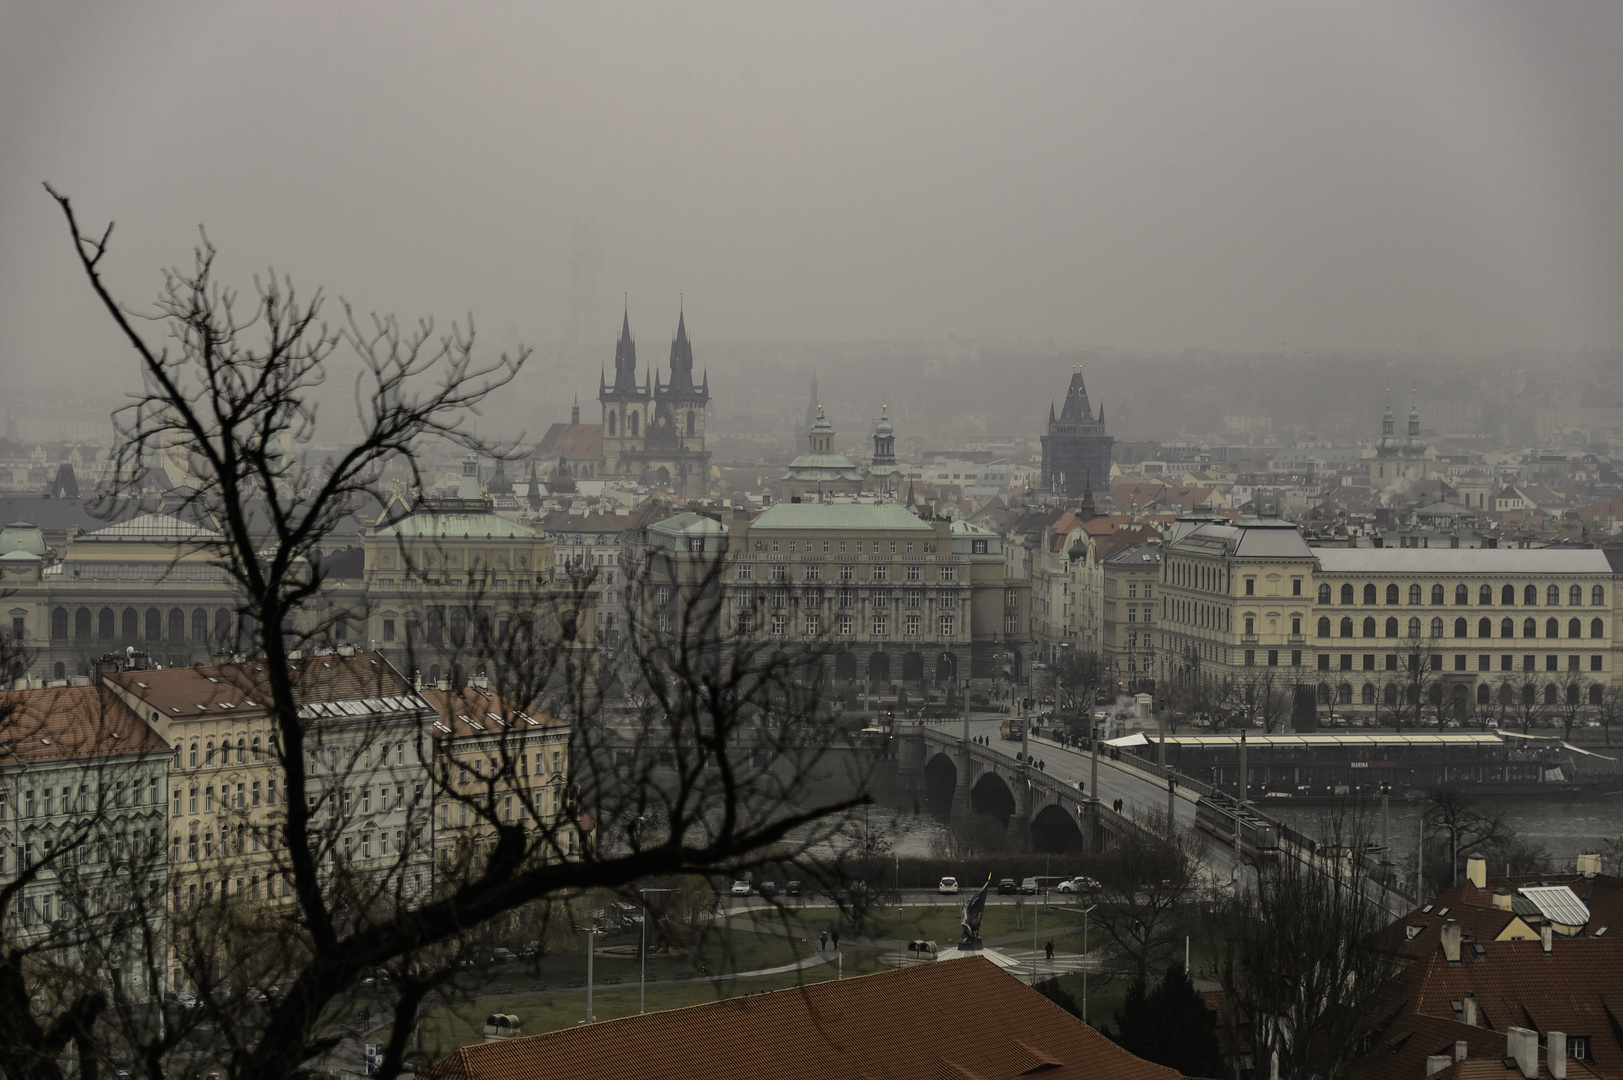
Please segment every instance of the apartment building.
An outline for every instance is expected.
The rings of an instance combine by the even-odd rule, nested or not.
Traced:
[[[169,747],[104,686],[49,687],[0,693],[0,889],[10,886],[31,869],[36,873],[9,902],[7,939],[18,947],[40,946],[65,924],[76,928],[57,959],[108,977],[107,993],[116,990],[138,1001],[158,997],[163,988],[163,947],[168,927],[166,898]]]
[[[1155,681],[1154,634],[1157,593],[1161,576],[1161,551],[1159,542],[1147,542],[1132,545],[1105,558],[1102,564],[1103,617],[1102,652],[1119,690],[1130,693],[1152,690]]]

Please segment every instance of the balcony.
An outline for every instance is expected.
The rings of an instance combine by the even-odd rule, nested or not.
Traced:
[[[1240,638],[1242,645],[1254,645],[1258,644],[1258,635],[1254,634],[1242,634]]]
[[[1303,645],[1307,642],[1305,635],[1299,634],[1291,634],[1287,636],[1287,643],[1291,645]]]

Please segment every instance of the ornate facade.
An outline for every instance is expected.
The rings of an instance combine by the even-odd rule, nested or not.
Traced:
[[[694,382],[692,350],[682,315],[670,350],[669,379],[663,383],[658,373],[645,373],[638,383],[636,353],[627,313],[616,348],[614,381],[610,384],[605,375],[600,378],[602,476],[624,478],[660,487],[686,498],[703,497],[709,484],[710,456],[705,447],[705,415],[709,397],[707,373],[699,383]]]

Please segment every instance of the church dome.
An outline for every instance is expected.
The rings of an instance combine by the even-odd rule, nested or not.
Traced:
[[[24,521],[9,523],[0,533],[0,555],[7,555],[19,551],[42,558],[47,554],[47,548],[42,531],[32,523]]]

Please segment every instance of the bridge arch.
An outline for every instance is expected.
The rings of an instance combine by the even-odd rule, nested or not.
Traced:
[[[1058,803],[1050,803],[1038,812],[1031,822],[1032,851],[1036,852],[1061,854],[1081,852],[1084,848],[1084,838],[1073,813]]]
[[[1005,827],[1018,807],[1013,793],[1005,779],[994,770],[987,770],[977,779],[970,792],[971,812],[978,816],[989,816]]]
[[[924,805],[927,812],[943,821],[949,820],[957,783],[958,765],[950,754],[941,752],[930,757],[925,764],[923,774]]]

